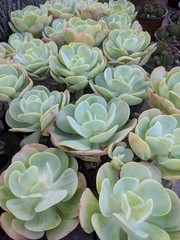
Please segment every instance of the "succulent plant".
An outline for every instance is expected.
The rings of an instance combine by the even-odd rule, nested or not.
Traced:
[[[176,146],[180,147],[177,137],[180,130],[180,115],[178,114],[168,115],[164,115],[159,109],[153,108],[143,112],[139,117],[137,125],[135,129],[135,133],[131,132],[129,135],[129,142],[131,147],[134,152],[140,159],[144,160],[153,159],[160,156],[167,157],[170,153]]]
[[[132,20],[130,16],[126,13],[120,13],[122,14],[114,13],[106,17],[101,18],[101,20],[105,21],[108,26],[109,30],[116,30],[114,29],[120,30],[128,28],[137,29],[142,30],[142,28],[138,21],[136,21],[132,22]]]
[[[156,18],[160,18],[167,14],[168,11],[167,10],[164,6],[157,3],[156,3],[147,2],[143,3],[137,6],[136,10],[138,11],[138,16],[142,17],[143,18],[153,19]]]
[[[102,97],[94,94],[85,94],[80,98],[73,104],[66,105],[63,109],[61,109],[57,115],[55,129],[51,133],[51,140],[54,145],[64,151],[69,152],[74,155],[79,157],[84,160],[91,161],[98,161],[99,157],[103,155],[107,154],[108,148],[110,144],[115,145],[124,139],[130,131],[134,128],[136,124],[136,120],[134,119],[128,122],[130,111],[128,105],[123,101],[117,98],[114,98],[108,102]]]
[[[15,51],[20,44],[24,42],[28,42],[32,39],[34,38],[32,34],[28,32],[24,32],[22,33],[14,33],[9,36],[8,43],[4,42],[1,42],[0,45],[4,48],[5,54],[5,58],[13,58]]]
[[[63,29],[66,28],[67,28],[67,21],[64,19],[56,19],[52,21],[51,26],[46,26],[43,31],[42,33],[43,39],[43,41],[48,42],[52,40],[53,41],[59,46],[57,47],[61,47],[65,42],[65,41],[63,37]]]
[[[166,70],[171,70],[173,67],[180,66],[180,54],[179,50],[175,47],[169,44],[163,42],[159,42],[157,43],[157,47],[156,49],[152,54],[147,63],[146,66],[151,68],[152,69],[157,68],[155,67],[161,66],[165,67]]]
[[[77,172],[78,166],[76,159],[55,148],[49,148],[41,144],[30,144],[23,147],[19,152],[15,154],[9,167],[5,170],[1,176],[0,191],[0,205],[4,210],[0,218],[1,226],[10,237],[15,240],[26,239],[39,239],[46,233],[47,240],[54,239],[61,239],[74,229],[79,224],[78,215],[78,205],[81,194],[86,185],[84,176]]]
[[[73,17],[68,21],[67,26],[68,27],[63,30],[63,36],[67,44],[68,43],[69,44],[71,42],[79,42],[84,43],[90,46],[99,46],[105,38],[107,38],[109,31],[107,26],[105,22],[101,20],[97,21],[91,19],[83,20],[78,17]]]
[[[150,44],[151,38],[148,32],[140,31],[142,30],[128,29],[125,29],[121,30],[114,30],[110,32],[108,38],[104,40],[103,44],[103,48],[104,54],[111,64],[137,64],[141,66],[145,64],[148,60],[153,52],[155,51],[156,47],[156,43],[154,43]]]
[[[13,99],[18,97],[22,97],[24,94],[26,92],[32,88],[33,84],[32,80],[27,76],[27,74],[24,69],[20,66],[16,64],[11,64],[3,63],[5,64],[0,63],[0,101],[5,102],[9,102]]]
[[[179,10],[172,12],[169,16],[169,20],[171,23],[180,24],[180,10]]]
[[[115,171],[110,163],[106,163],[102,165],[98,172],[96,180],[96,184],[99,195],[99,201],[88,187],[85,191],[84,191],[80,201],[80,206],[79,213],[80,223],[85,232],[90,233],[94,230],[101,240],[118,239],[116,240],[126,239],[131,240],[160,239],[164,240],[177,239],[180,237],[180,201],[177,195],[171,190],[163,187],[156,179],[160,177],[157,167],[133,162],[128,162],[122,168],[120,174],[120,180],[116,169]]]
[[[77,2],[77,0],[67,0],[69,1],[63,0],[49,0],[45,2],[44,6],[48,11],[49,14],[53,16],[54,19],[59,18],[68,20],[69,19],[75,15],[75,5]]]
[[[88,80],[95,77],[99,73],[103,71],[106,65],[106,61],[101,50],[96,47],[91,48],[87,44],[83,43],[75,43],[73,42],[68,45],[65,45],[60,48],[58,56],[51,56],[49,60],[50,67],[51,71],[50,72],[53,79],[61,84],[66,84],[69,90],[72,92],[84,89],[88,85]]]
[[[101,18],[109,15],[111,11],[108,4],[106,3],[99,2],[92,0],[88,0],[86,1],[79,1],[76,5],[76,12],[77,16],[84,20],[88,19],[92,19],[96,21],[100,20]]]
[[[41,134],[46,135],[47,133],[46,131],[50,124],[52,124],[55,120],[55,118],[60,108],[69,103],[69,93],[67,90],[64,92],[53,91],[51,92],[45,87],[41,85],[34,87],[23,95],[22,98],[16,98],[10,103],[8,111],[6,113],[6,122],[11,127],[10,131],[30,133],[33,132],[35,137],[37,136],[37,141]]]
[[[115,68],[109,68],[111,67],[106,68],[104,72],[97,75],[94,80],[90,80],[89,82],[92,89],[95,93],[102,95],[105,99],[109,100],[113,98],[113,97],[117,97],[123,100],[129,104],[130,106],[140,104],[144,99],[148,98],[147,88],[152,86],[149,80],[148,75],[144,70],[143,68],[137,65],[120,65],[122,66],[118,66]]]
[[[58,51],[57,45],[52,41],[45,44],[42,40],[38,39],[32,39],[31,41],[20,44],[17,48],[15,52],[14,59],[15,62],[18,63],[24,67],[28,74],[33,79],[37,80],[41,80],[46,79],[49,75],[50,70],[49,63],[49,57],[52,55],[56,55]]]
[[[154,69],[150,77],[150,78],[152,85],[152,90],[149,89],[149,104],[153,107],[159,108],[160,110],[169,114],[176,113],[180,114],[180,90],[179,92],[180,83],[179,78],[180,80],[180,67],[175,67],[171,70],[170,71],[166,71],[164,67],[161,66]]]
[[[133,21],[136,16],[137,12],[135,12],[135,8],[134,4],[129,1],[125,0],[109,0],[109,7],[111,10],[110,14],[115,13],[119,14],[126,13],[130,16]]]
[[[171,44],[175,46],[178,46],[180,43],[180,24],[168,24],[170,25],[162,26],[156,30],[155,35],[159,42],[160,41],[165,42]]]
[[[115,169],[120,170],[124,164],[133,160],[134,156],[134,155],[131,149],[128,148],[126,143],[125,142],[121,142],[116,146],[110,146],[108,149],[108,155],[110,159],[113,159],[110,161],[114,168],[117,168]]]
[[[32,33],[34,37],[40,37],[41,35],[41,33],[45,26],[51,25],[50,24],[52,20],[52,15],[48,16],[48,12],[46,8],[42,5],[41,4],[40,8],[35,6],[29,5],[27,6],[21,10],[18,10],[11,12],[9,25],[11,29],[15,32],[20,32],[20,33],[24,32],[28,32]]]

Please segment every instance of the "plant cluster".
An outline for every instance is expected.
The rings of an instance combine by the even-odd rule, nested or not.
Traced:
[[[180,240],[180,200],[175,192],[163,186],[164,181],[180,180],[180,67],[174,67],[168,72],[162,66],[155,68],[151,76],[142,68],[156,49],[156,43],[151,43],[151,38],[148,32],[143,31],[140,25],[135,19],[135,6],[127,0],[111,0],[107,3],[102,3],[95,0],[49,0],[39,7],[29,6],[11,13],[10,26],[13,32],[8,41],[0,43],[0,107],[5,105],[4,122],[9,126],[9,131],[23,133],[20,149],[13,157],[9,164],[0,175],[0,206],[4,211],[0,217],[0,226],[13,240],[39,239],[44,236],[49,240],[58,240],[63,238],[76,228],[79,223],[86,234],[95,231],[101,240],[155,240]],[[99,168],[96,177],[96,189],[91,189],[84,173],[80,172],[81,166],[92,166]],[[136,118],[136,113],[131,112],[133,106],[137,106],[146,100],[151,108],[143,112]],[[162,46],[158,45],[157,52],[162,50]],[[51,84],[56,88],[50,89]]]
[[[178,24],[172,24],[165,26],[161,27],[156,31],[155,36],[156,36],[158,40],[174,45],[179,45],[180,43],[180,25]]]
[[[161,5],[157,3],[145,2],[145,3],[138,5],[136,9],[138,12],[138,16],[143,18],[152,19],[163,17],[166,13],[166,8]]]
[[[172,46],[171,45],[164,42],[159,42],[157,43],[157,47],[156,49],[152,54],[150,58],[146,64],[147,66],[152,68],[153,69],[159,66],[164,66],[167,70],[171,70],[172,68],[176,66],[180,66],[180,53],[178,49]]]
[[[176,24],[180,24],[180,10],[176,11],[170,14],[169,19],[170,22]]]

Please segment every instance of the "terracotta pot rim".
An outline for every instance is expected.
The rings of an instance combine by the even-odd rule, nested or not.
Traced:
[[[162,6],[166,11],[164,15],[160,16],[161,17],[149,18],[143,17],[138,14],[137,13],[137,17],[142,19],[151,21],[155,20],[162,19],[168,14],[168,8]]]

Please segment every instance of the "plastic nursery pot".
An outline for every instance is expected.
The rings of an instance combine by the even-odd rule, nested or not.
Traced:
[[[161,55],[163,56],[158,56],[158,54],[156,55],[155,51],[151,56],[148,62],[143,66],[144,70],[150,74],[153,70],[155,68],[159,66],[163,66],[166,70],[166,71],[170,71],[173,68],[177,66],[179,66],[180,60],[180,53],[179,49],[176,48],[176,47],[169,45],[171,52],[174,55],[179,56],[177,60],[173,59],[171,64],[167,66],[168,65],[163,64],[163,62],[161,62],[165,59],[161,59],[161,58],[165,58],[165,56]],[[151,58],[155,56],[160,58],[160,59],[159,60],[158,58],[159,64],[154,62],[151,62]],[[165,48],[166,50],[166,47]]]
[[[175,47],[180,50],[180,25],[178,24],[170,24],[168,25],[159,27],[155,32],[154,36],[157,41],[167,43]],[[178,37],[177,35],[175,39],[175,36],[172,36],[168,29],[172,26],[177,26],[179,28],[178,33]],[[166,36],[160,37],[160,31],[161,33],[163,29],[164,30],[166,31]]]
[[[147,18],[143,17],[138,14],[137,15],[137,19],[141,25],[143,30],[144,31],[150,32],[149,33],[150,35],[152,40],[156,39],[154,35],[156,30],[160,27],[161,27],[162,24],[165,17],[168,13],[168,9],[166,7],[165,9],[166,11],[164,15],[160,17],[154,18]]]
[[[180,10],[176,11],[175,11],[170,14],[169,13],[168,20],[171,24],[175,23],[173,24],[180,24]]]

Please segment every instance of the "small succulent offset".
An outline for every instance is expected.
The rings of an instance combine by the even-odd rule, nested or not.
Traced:
[[[78,173],[78,165],[76,159],[55,148],[49,148],[41,144],[30,144],[23,147],[19,152],[15,154],[9,167],[1,174],[0,189],[0,206],[6,211],[2,213],[0,218],[1,226],[8,235],[14,240],[27,239],[40,239],[45,233],[48,240],[56,240],[61,239],[75,229],[79,222],[78,217],[78,205],[80,197],[86,185],[84,176],[80,173]]]
[[[142,28],[138,21],[132,21],[131,17],[126,13],[120,13],[122,14],[114,13],[106,17],[101,18],[101,20],[105,21],[108,26],[109,30],[113,30],[118,29],[122,30],[123,29],[129,28],[142,30]]]
[[[162,111],[167,113],[168,114],[176,113],[180,114],[180,67],[175,67],[171,70],[170,71],[166,71],[164,67],[160,66],[160,67],[155,68],[151,74],[150,78],[152,85],[152,89],[153,90],[149,89],[149,104],[153,107],[159,108]]]
[[[32,34],[28,32],[24,32],[22,33],[14,33],[9,36],[8,43],[5,42],[1,42],[0,45],[4,48],[5,52],[5,58],[13,58],[15,51],[20,44],[24,42],[28,42],[32,39],[34,38]]]
[[[34,87],[23,95],[22,98],[16,98],[10,103],[8,111],[6,113],[6,120],[7,124],[11,127],[10,131],[18,132],[22,132],[29,133],[34,132],[34,136],[38,136],[36,141],[38,141],[41,134],[46,135],[47,133],[46,131],[50,124],[54,122],[55,117],[59,111],[60,108],[69,103],[69,91],[62,92],[54,91],[50,92],[46,87],[40,85]]]
[[[42,5],[39,8],[35,6],[29,5],[27,6],[21,10],[18,10],[11,12],[9,25],[11,29],[15,32],[20,32],[20,33],[24,32],[28,32],[32,33],[34,37],[40,37],[41,35],[41,33],[45,26],[51,25],[50,24],[52,20],[52,15],[48,16],[48,12],[46,8]]]
[[[51,55],[55,55],[58,53],[58,49],[56,44],[52,41],[45,43],[42,40],[38,39],[32,39],[31,41],[20,44],[15,51],[14,60],[17,63],[21,64],[27,72],[29,76],[33,79],[37,80],[41,80],[46,79],[49,75],[50,70],[49,63],[49,58]]]
[[[61,84],[66,84],[68,88],[72,93],[79,90],[83,90],[88,84],[88,80],[93,78],[99,73],[103,71],[106,65],[106,60],[102,52],[99,48],[95,47],[91,48],[87,44],[83,43],[75,43],[73,42],[68,45],[65,45],[60,48],[58,56],[51,56],[49,60],[50,68],[51,69],[50,73],[54,80]]]
[[[165,240],[180,239],[180,200],[176,194],[171,190],[163,187],[157,180],[160,176],[157,167],[145,165],[133,162],[128,162],[122,168],[120,174],[120,180],[116,169],[115,171],[110,163],[106,163],[102,165],[97,174],[96,184],[99,195],[99,201],[94,195],[88,187],[83,193],[80,202],[79,216],[81,225],[85,232],[90,233],[95,231],[101,240],[106,240],[113,239],[120,240],[124,239],[133,240],[144,240],[157,239]],[[175,234],[177,238],[173,238]]]
[[[43,31],[42,33],[43,39],[44,42],[48,42],[52,40],[53,41],[59,46],[57,47],[61,47],[65,42],[65,41],[63,37],[63,29],[66,28],[67,28],[67,21],[64,19],[56,19],[52,21],[51,26],[46,26]]]
[[[131,149],[128,148],[126,143],[125,142],[121,142],[116,146],[110,146],[108,149],[108,155],[110,159],[113,159],[110,161],[113,166],[118,170],[120,170],[124,164],[133,160],[134,156],[134,155]]]
[[[12,64],[2,63],[0,61],[0,101],[3,102],[9,102],[13,99],[18,97],[22,97],[25,93],[26,92],[32,88],[33,84],[32,80],[28,77],[26,72],[25,71],[21,66],[16,64]]]
[[[145,99],[148,97],[147,88],[152,86],[149,80],[148,75],[144,70],[143,68],[137,65],[120,65],[122,66],[118,66],[115,68],[106,68],[104,72],[99,74],[95,77],[95,79],[89,81],[89,83],[92,89],[95,93],[99,94],[105,98],[107,100],[109,100],[113,98],[113,97],[117,97],[123,100],[129,104],[130,106],[139,104],[140,103]]]
[[[145,64],[149,59],[152,53],[155,51],[156,47],[156,43],[154,43],[150,44],[151,38],[148,32],[143,31],[135,29],[124,29],[122,30],[114,30],[110,32],[108,38],[104,40],[103,44],[103,48],[104,54],[111,64],[137,64],[141,66]]]
[[[108,102],[102,97],[94,94],[86,94],[77,100],[75,104],[70,104],[61,109],[57,115],[55,129],[51,133],[51,140],[54,145],[59,148],[66,152],[69,152],[74,155],[79,157],[84,160],[91,161],[98,161],[100,156],[107,154],[108,148],[111,144],[114,145],[122,141],[127,135],[129,131],[133,130],[136,124],[136,120],[134,119],[128,122],[130,112],[129,107],[125,102],[118,98],[114,98]]]
[[[67,26],[68,27],[63,30],[63,35],[64,39],[68,44],[71,42],[78,42],[85,43],[90,46],[100,46],[100,45],[103,41],[108,36],[109,30],[105,22],[101,20],[97,21],[91,19],[83,20],[81,18],[77,17],[73,17],[68,21]]]
[[[171,152],[178,147],[180,147],[180,144],[178,136],[180,131],[180,115],[178,114],[168,115],[164,115],[159,109],[153,108],[143,112],[139,117],[138,122],[135,129],[135,133],[131,132],[129,135],[129,141],[131,148],[138,157],[143,160],[154,159],[160,156],[164,157],[168,157]]]

